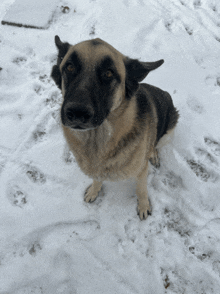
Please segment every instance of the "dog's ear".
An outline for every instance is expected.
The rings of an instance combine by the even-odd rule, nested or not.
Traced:
[[[62,83],[61,79],[62,81],[61,77],[61,73],[58,65],[54,65],[52,69],[51,76],[55,82],[59,89],[61,89],[61,81]]]
[[[130,98],[137,90],[139,86],[138,83],[142,81],[148,74],[150,71],[155,69],[162,65],[164,62],[164,60],[160,60],[155,62],[141,62],[135,59],[126,58],[125,62],[126,74],[126,94],[127,98]]]
[[[57,47],[59,52],[58,53],[57,65],[59,66],[61,64],[62,60],[66,54],[69,49],[70,45],[70,44],[66,42],[64,43],[61,41],[58,35],[56,35],[55,38],[55,43]]]
[[[54,65],[52,69],[51,76],[55,82],[59,89],[60,88],[61,90],[61,84],[62,80],[61,77],[61,73],[59,67],[70,46],[69,43],[64,43],[60,40],[59,36],[56,35],[55,38],[55,43],[58,49],[57,65]]]

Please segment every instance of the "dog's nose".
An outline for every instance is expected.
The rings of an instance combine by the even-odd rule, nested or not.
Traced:
[[[82,124],[89,122],[92,117],[92,113],[87,109],[86,108],[78,107],[72,108],[74,107],[69,107],[66,111],[66,116],[69,121],[73,123],[84,123]]]

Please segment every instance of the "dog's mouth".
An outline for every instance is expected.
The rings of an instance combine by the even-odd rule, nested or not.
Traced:
[[[71,126],[73,127],[70,126],[72,129],[79,130],[86,130],[87,128],[77,125],[75,126]]]
[[[65,126],[73,130],[78,131],[87,131],[96,129],[98,126],[86,126],[76,125],[62,124]]]
[[[76,127],[71,127],[71,129],[79,131],[86,131],[95,129],[97,127],[88,127],[74,126]]]

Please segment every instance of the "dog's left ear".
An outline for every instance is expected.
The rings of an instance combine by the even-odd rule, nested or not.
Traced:
[[[126,93],[127,98],[130,98],[137,90],[139,86],[138,83],[142,81],[148,74],[151,71],[157,68],[163,64],[165,60],[161,60],[154,62],[141,62],[135,59],[126,58],[125,62],[126,74]]]
[[[59,66],[62,61],[62,60],[66,54],[69,49],[70,45],[70,44],[66,42],[64,43],[61,41],[58,35],[56,35],[55,38],[55,43],[57,47],[59,52],[58,54],[57,65]]]
[[[51,76],[55,82],[59,89],[61,89],[61,82],[62,84],[61,73],[59,67],[70,46],[69,43],[64,43],[60,40],[59,36],[56,35],[55,38],[55,43],[58,49],[57,65],[54,65],[52,69]]]

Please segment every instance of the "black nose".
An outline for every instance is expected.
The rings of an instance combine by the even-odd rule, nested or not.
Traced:
[[[92,117],[92,114],[88,109],[80,107],[72,108],[73,107],[66,109],[66,116],[69,121],[73,123],[85,123],[89,122]]]

